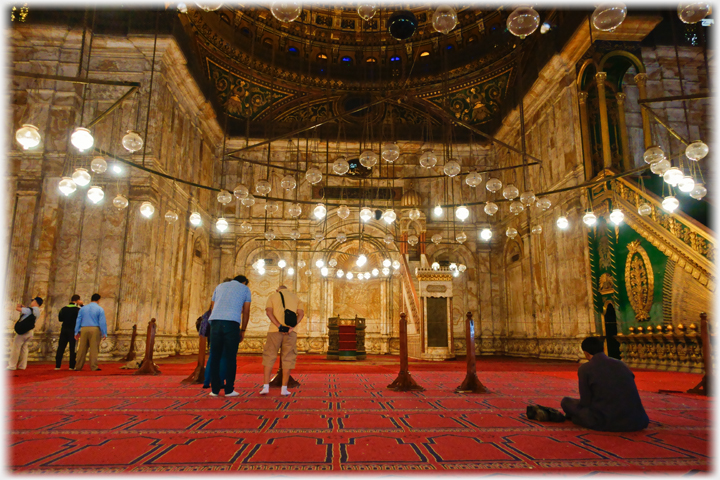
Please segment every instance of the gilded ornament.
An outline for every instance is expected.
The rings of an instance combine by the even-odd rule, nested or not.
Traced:
[[[648,320],[653,301],[654,287],[654,279],[652,267],[647,253],[641,245],[639,240],[635,240],[628,245],[629,252],[627,257],[625,269],[625,280],[628,297],[635,314],[636,319],[640,321]]]

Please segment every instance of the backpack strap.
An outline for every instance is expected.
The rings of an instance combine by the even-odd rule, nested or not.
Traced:
[[[281,292],[277,292],[280,294],[282,302],[283,308],[284,309],[286,309],[285,305],[284,298]]]

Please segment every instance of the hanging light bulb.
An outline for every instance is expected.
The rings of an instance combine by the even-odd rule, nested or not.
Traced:
[[[391,245],[395,241],[393,235],[388,233],[384,236],[383,240],[387,245]]]
[[[441,243],[442,239],[442,235],[440,234],[434,234],[431,238],[431,240],[433,243],[437,245],[437,244]]]
[[[697,140],[688,145],[686,148],[685,154],[688,159],[694,161],[698,161],[706,157],[709,152],[709,148],[705,143],[700,140]]]
[[[380,271],[382,272],[384,276],[388,276],[390,273],[390,268],[386,267],[385,267]]]
[[[184,3],[178,3],[177,6],[178,11],[179,11],[184,14],[187,14],[187,5]]]
[[[457,176],[461,171],[461,167],[459,163],[454,159],[450,159],[445,165],[443,169],[444,173],[451,178]]]
[[[337,266],[337,259],[333,258],[328,262],[329,266],[333,268]]]
[[[290,175],[285,175],[281,180],[280,187],[287,190],[291,190],[295,188],[297,183],[294,177]]]
[[[617,208],[615,208],[611,213],[609,217],[612,222],[616,225],[620,225],[623,222],[624,218],[624,214],[621,209]]]
[[[700,200],[707,195],[707,189],[701,184],[696,184],[694,188],[690,193],[691,197],[697,200]]]
[[[243,206],[249,207],[253,206],[255,203],[255,198],[252,194],[248,194],[247,197],[241,199],[241,202]]]
[[[439,205],[438,205],[433,209],[433,213],[435,217],[439,217],[442,216],[443,212],[442,207]]]
[[[510,239],[514,239],[517,235],[518,234],[517,229],[516,229],[512,227],[508,227],[506,230],[506,236],[510,238]]]
[[[536,203],[536,207],[541,209],[543,211],[547,211],[551,206],[551,202],[549,198],[545,197],[542,197],[538,199]]]
[[[433,262],[431,266],[432,270],[434,270],[436,271],[440,269],[440,266],[438,262]]]
[[[81,152],[87,150],[92,147],[94,143],[94,139],[91,133],[87,128],[81,127],[76,127],[71,136],[71,143]]]
[[[393,269],[398,270],[401,266],[400,262],[397,260],[396,260],[392,262],[392,265]]]
[[[341,269],[340,269],[336,271],[336,275],[338,278],[342,278],[344,275],[344,271]]]
[[[369,208],[365,207],[366,208],[362,208],[359,215],[361,219],[363,222],[367,222],[371,220],[373,216],[372,212]]]
[[[348,218],[350,214],[350,210],[348,206],[346,205],[340,205],[342,206],[338,207],[337,212],[338,217],[342,219],[343,220]]]
[[[126,134],[122,137],[121,143],[124,148],[130,152],[133,153],[143,148],[144,142],[141,136],[136,132],[129,129]]]
[[[118,163],[114,163],[112,167],[112,169],[113,173],[118,174],[122,173],[122,168]]]
[[[313,211],[314,215],[317,219],[321,219],[325,217],[326,213],[326,208],[323,203],[318,203],[314,209]]]
[[[498,205],[493,202],[488,201],[485,205],[483,210],[486,214],[491,216],[495,214],[498,210]]]
[[[334,161],[332,167],[334,172],[339,175],[343,175],[347,173],[350,168],[349,164],[344,156],[341,156]]]
[[[329,271],[327,267],[322,267],[320,270],[322,276],[325,277],[328,275]]]
[[[151,202],[147,201],[141,203],[140,210],[141,214],[145,217],[148,218],[152,217],[155,211],[155,209]]]
[[[347,272],[346,277],[348,280],[352,280],[354,276],[352,272]]]
[[[285,260],[284,259],[280,259],[277,264],[279,268],[284,269],[287,264]]]
[[[542,226],[540,225],[534,225],[531,230],[531,233],[537,235],[542,234],[543,230]]]
[[[643,158],[646,163],[651,165],[661,160],[666,159],[664,152],[660,147],[655,145],[656,146],[651,146],[643,153]]]
[[[476,171],[474,171],[469,173],[466,177],[465,182],[469,187],[475,188],[482,183],[482,176]]]
[[[386,258],[387,259],[384,259],[382,263],[383,267],[390,267],[392,264],[391,260]]]
[[[322,259],[318,259],[315,263],[315,264],[317,268],[321,268],[325,265],[323,260]]]
[[[266,272],[267,271],[263,268],[259,268],[257,271],[260,276],[261,274],[261,276],[265,274]]]
[[[564,230],[568,228],[569,224],[568,220],[565,216],[561,216],[557,219],[556,224],[560,229]]]
[[[484,241],[489,241],[492,237],[493,234],[491,229],[487,228],[483,228],[480,232],[480,239]]]
[[[19,144],[26,150],[33,148],[39,145],[41,141],[41,136],[37,127],[33,125],[29,124],[23,124],[21,128],[16,131],[16,135],[15,137]]]
[[[375,267],[372,271],[372,275],[373,277],[377,277],[379,274],[380,273],[378,269],[376,268]]]
[[[260,195],[266,195],[270,193],[272,188],[270,183],[267,179],[262,179],[257,182],[255,189],[256,193]]]
[[[415,208],[413,209],[411,209],[408,213],[408,217],[412,220],[414,221],[419,219],[421,217],[421,213],[419,209]]]
[[[683,23],[690,24],[696,23],[704,19],[710,12],[710,3],[704,2],[683,2],[678,5],[677,9],[678,17]]]
[[[638,206],[638,213],[642,216],[646,216],[652,213],[652,206],[647,203],[643,203]]]
[[[233,193],[236,198],[240,200],[244,199],[244,198],[248,197],[249,193],[249,191],[247,187],[243,185],[239,185],[234,189]]]
[[[511,200],[518,197],[519,195],[519,191],[517,187],[513,185],[506,185],[503,189],[503,190],[502,194],[505,199]]]
[[[117,194],[115,198],[114,198],[112,202],[115,207],[119,210],[121,210],[127,207],[129,203],[127,198],[125,197],[121,194]]]
[[[367,257],[363,254],[360,254],[357,259],[356,261],[356,265],[359,267],[360,267],[364,266],[367,261]]]
[[[371,150],[366,150],[361,153],[359,158],[361,165],[367,168],[370,168],[377,164],[378,160],[378,155]]]
[[[466,265],[462,264],[459,264],[457,268],[457,270],[461,273],[465,272],[467,268]]]
[[[684,179],[683,171],[676,167],[672,167],[663,174],[663,178],[665,182],[672,186],[677,186],[680,181]]]
[[[302,3],[294,1],[281,0],[272,3],[270,9],[273,16],[281,22],[286,23],[292,22],[298,18],[302,11]]]
[[[286,271],[286,273],[288,276],[292,276],[293,275],[295,271],[293,267],[289,267]]]
[[[222,204],[226,205],[232,201],[232,195],[226,190],[222,189],[217,195],[217,201]]]
[[[273,241],[276,237],[276,235],[272,229],[268,229],[264,234],[265,239],[268,241]]]
[[[398,159],[400,155],[400,149],[396,142],[390,142],[383,145],[382,150],[382,158],[389,163],[392,163]]]
[[[215,11],[222,7],[222,3],[220,2],[206,1],[203,1],[199,2],[195,2],[198,7],[207,12],[210,12]]]
[[[315,167],[310,167],[312,168],[308,169],[305,176],[307,181],[312,184],[316,184],[323,180],[322,179],[322,173],[319,168]]]
[[[512,201],[509,207],[510,211],[510,212],[516,215],[519,215],[523,210],[524,212],[524,207],[522,203],[518,201]]]
[[[66,196],[68,196],[72,193],[78,188],[76,184],[71,177],[63,177],[59,183],[58,187],[61,192]]]
[[[454,277],[458,277],[460,273],[459,272],[457,269],[453,271],[452,272],[452,276]]]
[[[506,24],[508,31],[514,35],[522,39],[531,34],[537,29],[540,23],[540,16],[534,9],[528,6],[521,6],[517,8],[508,16]]]
[[[695,186],[695,182],[692,176],[685,176],[678,184],[678,186],[679,190],[685,193],[689,193],[693,190]]]
[[[175,223],[178,219],[179,218],[178,214],[174,211],[172,210],[168,210],[165,215],[164,217],[167,223],[171,224]]]
[[[383,214],[382,218],[387,224],[391,224],[396,220],[397,216],[393,209],[387,209]]]
[[[104,173],[107,169],[107,163],[103,157],[97,156],[92,161],[90,166],[91,170],[95,173],[100,174]]]
[[[77,186],[85,186],[89,184],[91,180],[91,177],[86,168],[76,168],[72,175],[72,179]]]
[[[486,189],[492,193],[496,193],[498,191],[502,188],[502,181],[496,178],[490,178],[486,183]]]
[[[218,231],[223,232],[225,232],[228,228],[228,222],[223,218],[219,218],[216,223],[216,227]]]
[[[651,171],[659,176],[663,176],[671,167],[671,163],[667,159],[663,159],[651,164]]]
[[[306,262],[302,259],[297,262],[298,269],[299,268],[304,268],[306,266]]]
[[[308,277],[312,276],[312,270],[309,269],[305,271],[306,276],[308,276]]]
[[[596,215],[591,211],[588,211],[583,217],[583,223],[589,227],[591,227],[595,225],[597,221]]]
[[[627,14],[627,8],[625,4],[617,2],[610,2],[612,3],[601,4],[596,8],[591,17],[591,23],[597,30],[606,31],[613,31],[622,24]]]
[[[252,224],[246,221],[243,221],[239,228],[241,233],[250,233],[252,230]]]
[[[322,241],[324,238],[324,233],[321,231],[316,231],[314,235],[314,240],[318,242]]]
[[[297,217],[301,215],[302,213],[302,208],[300,204],[298,203],[293,203],[288,209],[288,213],[293,217]]]
[[[421,154],[419,159],[419,163],[422,167],[426,168],[430,168],[434,167],[437,163],[437,157],[432,150],[428,150]]]
[[[338,234],[336,236],[336,241],[340,243],[343,243],[347,241],[347,235],[343,232],[338,232]]]
[[[456,208],[455,213],[456,216],[459,220],[464,222],[469,216],[469,212],[468,208],[464,206],[459,206],[461,207]]]
[[[300,232],[296,229],[292,229],[294,230],[291,230],[289,235],[292,240],[298,240],[301,236]]]
[[[87,197],[95,204],[96,204],[104,198],[104,193],[101,187],[97,186],[93,186],[88,190]]]
[[[454,263],[450,263],[449,268],[452,271],[457,269],[457,264],[453,262]]]
[[[357,8],[357,13],[363,20],[368,21],[376,14],[377,8],[375,4],[360,4]]]
[[[453,8],[447,5],[440,5],[435,11],[432,18],[432,25],[435,30],[440,33],[447,34],[454,29],[458,22],[457,13]]]
[[[529,207],[530,206],[534,203],[536,199],[535,194],[531,191],[526,191],[528,192],[523,192],[520,196],[520,202]]]
[[[414,246],[418,244],[419,240],[419,238],[415,235],[409,235],[407,241],[409,245]]]
[[[201,216],[198,212],[195,212],[190,215],[189,219],[190,223],[194,226],[198,226],[201,225],[202,221]]]
[[[663,198],[662,205],[663,209],[670,213],[674,212],[679,206],[679,201],[673,196],[668,196]]]
[[[278,211],[279,207],[277,203],[273,201],[269,201],[265,203],[265,210],[271,215]]]
[[[456,241],[461,244],[463,244],[467,239],[467,235],[463,232],[461,232],[456,235]]]

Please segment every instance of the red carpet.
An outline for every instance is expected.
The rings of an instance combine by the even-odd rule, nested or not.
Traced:
[[[577,473],[604,472],[684,473],[710,470],[710,402],[702,396],[657,394],[657,389],[686,390],[699,381],[699,375],[642,371],[635,372],[651,425],[644,431],[632,433],[606,433],[584,430],[568,422],[558,424],[533,422],[525,417],[525,406],[532,402],[558,408],[562,395],[577,395],[576,363],[481,357],[478,362],[479,377],[492,393],[484,395],[464,395],[452,393],[464,377],[465,362],[411,362],[410,370],[425,392],[399,393],[385,389],[398,373],[398,357],[375,356],[364,362],[328,362],[320,356],[301,356],[293,375],[302,385],[283,398],[275,388],[269,396],[259,396],[261,357],[242,356],[238,358],[237,390],[242,394],[232,399],[210,398],[200,386],[179,384],[194,369],[195,362],[162,364],[160,376],[133,376],[131,371],[119,369],[120,364],[101,364],[102,372],[54,372],[52,364],[32,364],[25,372],[10,372],[10,468],[17,473],[205,472],[212,471],[361,471],[446,472]]]

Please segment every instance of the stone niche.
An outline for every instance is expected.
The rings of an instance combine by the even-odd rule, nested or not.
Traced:
[[[442,268],[438,270],[426,269],[417,269],[417,275],[420,289],[419,293],[422,305],[423,314],[422,337],[423,347],[420,359],[427,360],[439,361],[455,358],[452,320],[453,278],[450,269]]]

